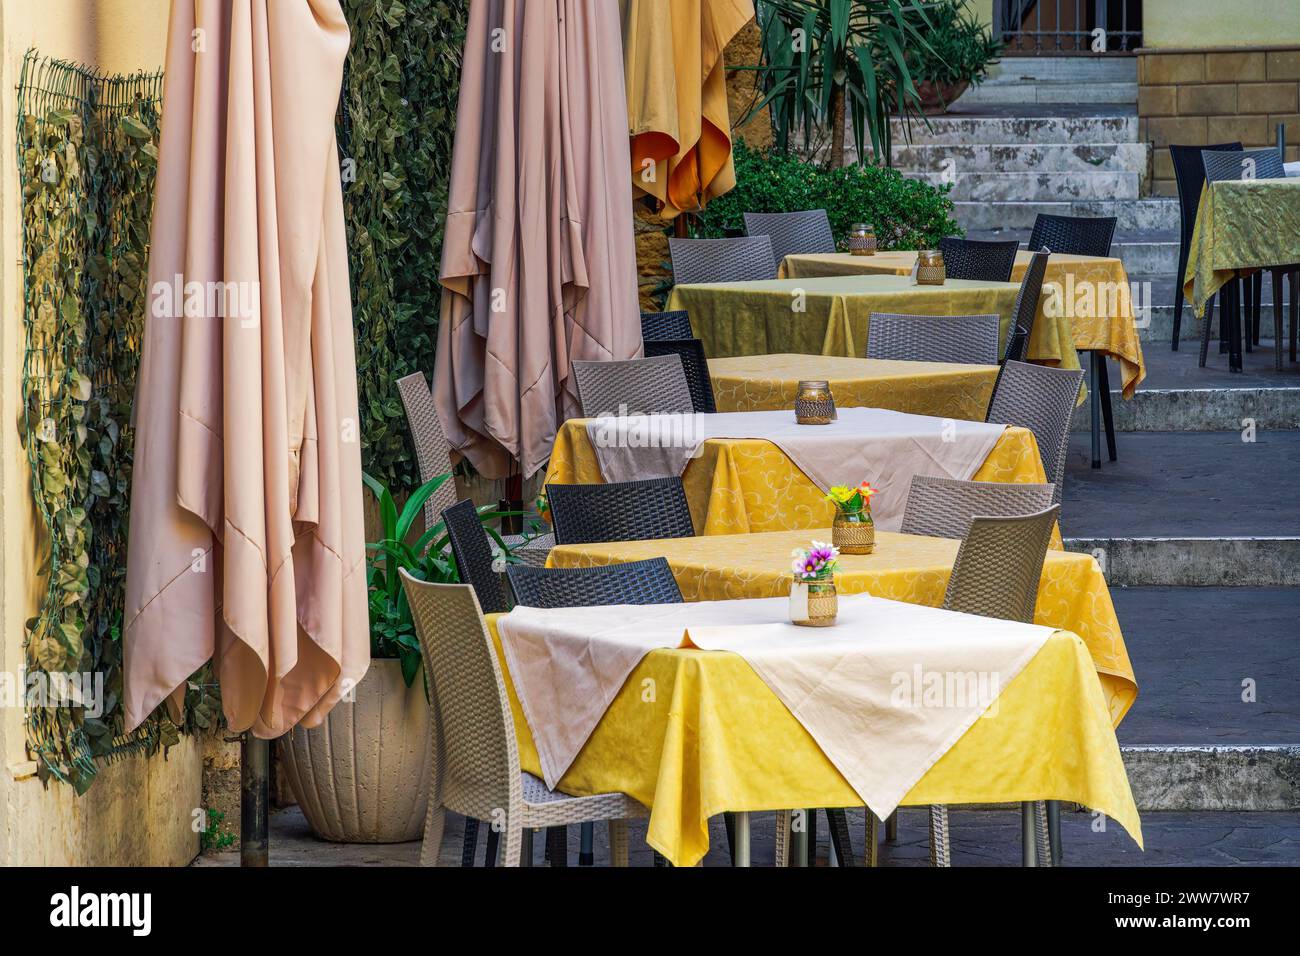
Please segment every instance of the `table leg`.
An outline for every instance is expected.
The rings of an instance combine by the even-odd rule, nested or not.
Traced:
[[[805,809],[792,811],[792,833],[790,857],[790,865],[797,868],[807,867],[809,838],[808,830],[810,813],[815,812]]]
[[[1101,408],[1100,401],[1101,375],[1099,371],[1100,353],[1094,350],[1089,352],[1090,360],[1091,412],[1091,467],[1095,469],[1101,469]]]
[[[734,817],[734,823],[736,836],[735,847],[735,866],[750,868],[750,814],[746,812],[735,812]]]
[[[1034,815],[1034,803],[1026,800],[1022,805],[1022,865],[1026,867],[1033,867],[1037,865],[1036,856],[1036,835]]]
[[[579,866],[594,866],[594,823],[583,823],[580,828],[580,843]]]
[[[885,820],[885,838],[886,842],[896,842],[898,837],[898,811],[896,810]]]
[[[1063,857],[1063,846],[1061,840],[1060,802],[1055,800],[1046,801],[1047,813],[1047,820],[1049,831],[1051,848],[1052,866],[1059,866]]]

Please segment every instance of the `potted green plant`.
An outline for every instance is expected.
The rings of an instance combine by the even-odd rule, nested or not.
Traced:
[[[968,7],[968,0],[936,0],[923,7],[927,23],[925,31],[926,44],[910,44],[904,52],[909,71],[915,82],[922,112],[929,115],[943,113],[970,85],[977,85],[985,79],[989,68],[999,60],[1003,45]]]
[[[314,834],[323,839],[339,842],[388,843],[419,839],[426,816],[431,759],[429,700],[422,677],[420,645],[398,571],[402,570],[425,581],[454,582],[460,580],[442,522],[416,535],[416,522],[428,497],[453,476],[444,473],[421,485],[398,510],[392,493],[369,474],[362,477],[379,504],[381,539],[368,545],[367,578],[372,661],[366,675],[316,729],[297,728],[280,740],[280,761],[289,784]],[[490,507],[483,507],[479,517],[505,556],[510,551],[489,524],[503,515]]]

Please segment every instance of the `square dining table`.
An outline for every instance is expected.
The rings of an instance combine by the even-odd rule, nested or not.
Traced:
[[[779,354],[709,359],[709,368],[718,412],[792,409],[800,380],[827,380],[837,407],[873,407],[929,416],[980,421],[985,417],[999,368],[995,365],[901,361],[805,354]]]

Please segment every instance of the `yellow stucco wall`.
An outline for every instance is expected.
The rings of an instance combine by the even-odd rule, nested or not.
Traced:
[[[3,0],[0,11],[0,301],[0,544],[0,668],[16,676],[22,665],[24,622],[35,613],[41,587],[35,573],[42,547],[29,491],[30,477],[20,439],[22,323],[20,206],[15,151],[15,92],[25,51],[34,46],[45,54],[95,65],[108,73],[159,68],[163,64],[168,0]],[[31,864],[167,865],[185,863],[197,852],[197,838],[190,821],[200,802],[201,748],[189,741],[171,750],[166,760],[132,758],[104,769],[86,797],[77,798],[66,785],[41,786],[26,758],[21,708],[0,707],[0,865]]]
[[[1219,0],[1148,0],[1144,5],[1144,45],[1148,48],[1200,48],[1256,46],[1284,46],[1300,44],[1300,0],[1249,0],[1234,2]]]

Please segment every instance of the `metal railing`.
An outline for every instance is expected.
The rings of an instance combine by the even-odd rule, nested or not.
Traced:
[[[1130,55],[1142,42],[1142,0],[994,0],[992,15],[993,34],[1004,39],[1006,55]]]

